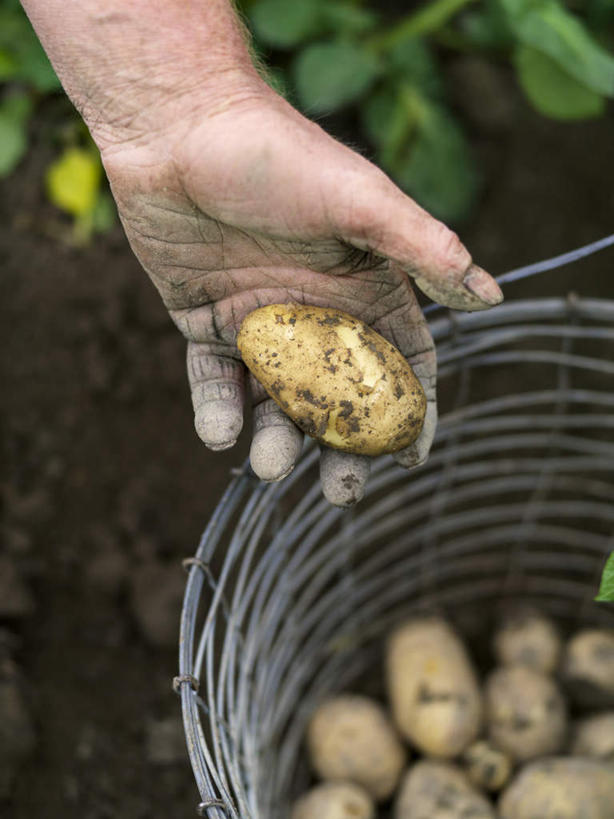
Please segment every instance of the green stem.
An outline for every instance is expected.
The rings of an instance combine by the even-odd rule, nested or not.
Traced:
[[[416,97],[413,87],[404,83],[398,90],[397,104],[388,124],[387,133],[380,154],[382,164],[390,169],[394,169],[397,159],[403,148],[410,140],[418,118],[418,112],[415,103]]]
[[[407,83],[403,83],[401,87],[401,102],[407,114],[414,122],[419,123],[423,120],[428,107],[425,103],[423,95],[413,86]]]
[[[403,42],[414,37],[427,35],[437,30],[461,9],[476,0],[434,0],[401,20],[390,29],[372,37],[367,44],[376,52],[386,52]]]
[[[479,53],[487,49],[481,48],[474,43],[471,39],[462,33],[451,27],[444,27],[433,34],[433,42],[448,49],[464,53]]]
[[[91,240],[93,232],[93,207],[75,217],[73,225],[72,236],[73,241],[76,246],[86,246]]]

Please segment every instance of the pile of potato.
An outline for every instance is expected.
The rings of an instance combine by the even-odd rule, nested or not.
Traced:
[[[308,753],[314,773],[321,782],[295,801],[291,819],[373,819],[377,816],[404,819],[614,819],[614,630],[588,629],[578,632],[564,645],[554,624],[540,612],[525,609],[512,612],[500,623],[493,637],[493,652],[497,665],[481,683],[461,640],[447,622],[439,617],[420,617],[402,625],[390,637],[386,645],[385,676],[389,710],[375,700],[358,694],[345,693],[322,703],[312,715],[307,732]]]

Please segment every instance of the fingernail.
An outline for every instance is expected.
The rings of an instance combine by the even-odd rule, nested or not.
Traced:
[[[429,453],[428,447],[425,452],[424,447],[414,444],[395,456],[397,461],[402,467],[409,469],[414,468],[421,465],[427,461]]]
[[[294,464],[288,468],[282,473],[272,478],[260,478],[266,483],[276,483],[282,481],[292,473],[294,469]]]
[[[282,480],[292,472],[301,452],[303,440],[303,434],[295,427],[272,426],[263,428],[254,435],[250,449],[250,461],[252,469],[260,479],[266,482],[277,482]]]
[[[469,268],[463,280],[463,284],[467,290],[486,304],[490,306],[494,306],[501,303],[504,297],[500,288],[496,282],[485,270],[474,264],[472,264]]]
[[[231,441],[225,442],[216,442],[204,441],[207,448],[213,451],[222,451],[230,448],[234,446],[236,442],[236,439]]]

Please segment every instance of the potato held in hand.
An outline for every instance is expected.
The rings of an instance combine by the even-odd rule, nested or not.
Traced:
[[[338,310],[298,305],[271,305],[255,310],[244,319],[236,342],[246,365],[278,405],[306,433],[328,447],[354,453],[372,456],[399,451],[414,442],[422,429],[426,407],[426,399],[420,383],[399,351],[372,329],[359,320]]]

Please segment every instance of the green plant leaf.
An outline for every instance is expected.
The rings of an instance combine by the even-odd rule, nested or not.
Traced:
[[[601,581],[599,592],[595,599],[597,602],[614,602],[614,552],[612,552],[609,557],[604,568]]]
[[[333,32],[352,34],[359,34],[367,31],[375,26],[380,18],[373,11],[345,2],[325,2],[322,6],[322,22]]]
[[[506,14],[498,0],[485,0],[479,10],[469,11],[459,20],[460,29],[478,49],[503,49],[509,47],[515,40]]]
[[[30,48],[21,50],[20,59],[19,78],[29,82],[34,88],[42,93],[49,93],[61,89],[61,84],[52,66],[37,40],[31,44]]]
[[[510,24],[517,38],[523,43],[549,56],[574,78],[598,93],[608,96],[614,96],[614,58],[593,37],[583,23],[555,0],[500,0],[507,13]]]
[[[293,0],[289,2],[285,0],[260,0],[251,7],[249,15],[256,35],[262,42],[279,49],[290,49],[322,30],[321,20],[322,0]]]
[[[12,55],[4,49],[0,49],[0,82],[14,77],[18,67],[16,61]]]
[[[424,41],[419,39],[412,39],[396,45],[387,55],[393,70],[403,78],[404,82],[408,82],[422,90],[427,96],[438,97],[443,96],[443,81],[437,64],[430,49]]]
[[[97,198],[92,211],[92,227],[95,232],[105,233],[112,229],[116,223],[117,219],[117,212],[114,200],[110,194],[106,191],[101,191]]]
[[[14,68],[11,78],[20,80],[31,85],[39,91],[46,93],[60,89],[61,85],[50,63],[23,10],[6,3],[0,10],[0,50],[14,62]]]
[[[396,86],[388,83],[369,95],[365,105],[361,107],[362,122],[366,133],[378,148],[378,160],[385,169],[390,170],[394,168],[397,159],[407,146],[416,123],[416,112],[408,101],[408,93],[405,86]]]
[[[58,207],[79,218],[92,213],[96,203],[102,174],[102,169],[99,156],[91,150],[73,147],[68,149],[54,162],[48,167],[46,176],[47,190],[50,201]]]
[[[29,117],[32,112],[33,107],[33,103],[29,94],[25,93],[14,93],[7,96],[2,102],[0,109],[8,116],[20,122],[24,123]]]
[[[388,83],[371,93],[365,103],[361,108],[361,117],[362,125],[369,139],[379,147],[386,145],[390,137],[390,124],[398,114],[399,106],[398,92],[394,85]]]
[[[27,130],[24,122],[12,116],[0,107],[0,177],[6,177],[14,170],[23,156],[27,148]]]
[[[28,94],[21,93],[14,93],[5,97],[0,105],[0,178],[9,175],[17,165],[23,156],[27,148],[27,122],[32,109],[32,102]]]
[[[312,113],[330,113],[358,99],[367,91],[378,75],[379,65],[377,58],[372,53],[356,44],[344,41],[333,41],[307,46],[298,56],[293,67],[293,72],[299,101],[304,109]]]
[[[21,8],[13,7],[5,2],[0,7],[0,47],[5,48],[16,47],[18,38],[28,37],[29,24],[26,16]]]
[[[453,117],[440,105],[429,105],[424,100],[416,127],[416,135],[404,153],[400,155],[391,171],[398,184],[414,197],[418,203],[440,218],[453,222],[466,217],[475,201],[479,186],[478,177],[473,158],[463,133]]]
[[[600,116],[605,111],[605,98],[571,76],[548,56],[529,46],[520,46],[515,52],[514,61],[519,81],[532,105],[541,113],[552,118],[564,120],[575,120]]]

